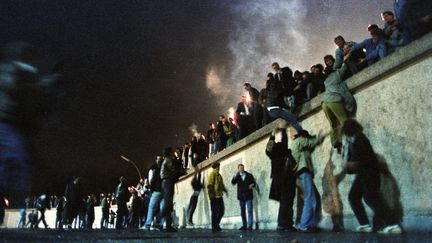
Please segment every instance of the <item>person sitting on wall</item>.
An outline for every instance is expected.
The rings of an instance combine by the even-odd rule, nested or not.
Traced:
[[[368,65],[369,66],[387,56],[387,48],[386,41],[384,37],[384,35],[381,29],[374,29],[370,30],[371,38],[366,39],[360,43],[356,44],[353,46],[351,51],[353,52],[364,49],[366,50],[366,54],[365,61],[367,61]]]

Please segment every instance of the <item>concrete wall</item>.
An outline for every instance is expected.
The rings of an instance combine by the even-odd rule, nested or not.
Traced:
[[[432,208],[432,162],[428,159],[432,152],[432,103],[431,99],[432,87],[432,34],[429,34],[347,80],[348,85],[354,91],[358,107],[356,118],[363,126],[376,152],[387,165],[390,173],[384,178],[388,182],[383,190],[388,200],[397,200],[399,192],[404,214],[403,226],[408,230],[414,229],[431,230]],[[229,191],[228,197],[224,197],[225,207],[225,215],[221,222],[224,228],[237,228],[241,226],[240,210],[236,195],[236,188],[229,183],[236,171],[237,164],[243,163],[246,170],[254,174],[261,191],[255,195],[254,218],[261,228],[276,228],[278,203],[268,199],[270,183],[270,161],[265,154],[265,146],[271,131],[277,125],[275,121],[201,164],[205,179],[212,168],[208,166],[218,160],[221,164],[220,172]],[[343,163],[339,154],[334,153],[330,159],[331,146],[328,137],[323,144],[317,148],[313,155],[314,164],[316,169],[314,181],[321,195],[329,193],[328,183],[330,179],[340,171]],[[303,106],[299,117],[303,127],[313,133],[322,130],[326,132],[330,130],[329,124],[320,108],[321,95]],[[190,183],[192,178],[189,174],[176,184],[175,209],[179,225],[184,226],[186,222],[185,215],[192,189]],[[339,192],[343,207],[344,222],[347,229],[354,228],[357,224],[347,199],[349,190],[354,176],[348,175],[339,183]],[[200,194],[197,210],[194,215],[195,227],[210,227],[210,209],[208,196],[205,191]],[[320,227],[328,228],[332,226],[328,212],[335,208],[330,198],[322,198],[324,211]],[[334,172],[324,171],[329,162],[334,166]]]

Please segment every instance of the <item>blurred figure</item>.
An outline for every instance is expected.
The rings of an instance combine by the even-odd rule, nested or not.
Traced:
[[[123,176],[120,177],[120,182],[116,188],[115,195],[118,209],[117,210],[117,218],[115,228],[118,229],[123,229],[125,225],[123,225],[128,214],[127,202],[128,202],[130,195],[128,188],[126,184],[126,178]]]
[[[241,139],[247,136],[253,132],[254,131],[254,127],[253,112],[252,102],[248,101],[247,97],[246,96],[242,96],[242,101],[238,103],[236,111],[238,124],[240,129],[240,133],[239,138]]]
[[[165,219],[166,226],[165,230],[168,232],[175,232],[178,230],[172,226],[173,219],[172,216],[173,209],[174,191],[174,185],[178,178],[175,162],[176,162],[173,156],[174,150],[170,147],[164,148],[164,159],[162,163],[160,171],[161,185],[161,189],[163,201],[160,211],[160,217]]]
[[[64,213],[65,221],[65,225],[67,229],[71,229],[72,227],[72,223],[77,216],[79,212],[79,211],[83,206],[84,205],[83,198],[83,194],[80,182],[80,178],[75,176],[74,175],[73,180],[73,181],[66,186],[65,195],[65,215]]]
[[[403,41],[403,45],[405,45],[428,33],[432,31],[432,1],[422,0],[413,1],[407,0],[394,0],[394,9],[396,18],[400,23],[403,31],[402,35]]]
[[[95,208],[96,199],[94,195],[89,195],[91,196],[88,196],[86,204],[86,218],[85,222],[86,226],[85,228],[90,229],[92,229],[95,218],[95,213],[94,206]]]
[[[58,201],[56,211],[56,219],[55,228],[58,229],[62,229],[63,227],[63,222],[62,218],[64,209],[65,200],[63,196],[62,196],[58,198]]]
[[[103,196],[105,195],[102,195],[101,208],[102,212],[102,216],[100,226],[101,229],[108,228],[109,218],[110,208],[111,200],[110,202],[110,197],[109,195]]]
[[[41,215],[41,216],[37,222],[36,227],[37,229],[38,227],[40,222],[42,221],[42,224],[43,222],[45,228],[48,228],[48,224],[46,222],[45,217],[45,213],[46,209],[50,209],[51,208],[50,199],[46,194],[43,194],[37,199],[36,208],[40,211]]]
[[[209,151],[208,156],[209,158],[215,155],[217,151],[216,144],[216,142],[215,141],[217,136],[215,124],[214,123],[210,123],[209,125],[209,129],[207,132],[207,140],[209,144]]]
[[[30,156],[28,148],[28,137],[32,135],[37,129],[40,118],[47,113],[52,102],[51,87],[59,75],[41,76],[38,69],[33,65],[34,55],[33,45],[23,42],[15,42],[7,45],[1,51],[2,57],[0,64],[0,178],[0,188],[9,200],[11,208],[24,208],[25,198],[28,194],[31,180],[31,169]]]
[[[24,228],[26,224],[26,219],[27,215],[26,210],[25,208],[21,209],[20,208],[20,212],[19,221],[17,225],[17,228]]]
[[[377,229],[379,233],[386,233],[398,234],[402,233],[402,229],[399,224],[398,214],[388,213],[392,212],[390,208],[386,203],[380,191],[381,181],[378,159],[369,140],[363,132],[363,128],[355,119],[348,119],[344,124],[342,128],[342,133],[346,136],[344,147],[343,157],[346,164],[344,169],[347,173],[356,175],[348,195],[349,201],[352,209],[360,225],[355,230],[359,232],[371,232]],[[371,227],[366,211],[363,204],[363,200],[371,208],[374,214],[373,219],[373,227]]]
[[[263,116],[262,109],[259,109],[259,103],[258,99],[259,99],[260,92],[249,83],[244,83],[244,88],[247,93],[248,96],[251,104],[252,110],[253,125],[254,125],[252,132],[262,127],[262,121],[261,123]]]
[[[195,173],[193,178],[191,182],[192,190],[193,188],[193,193],[190,199],[190,200],[187,211],[187,224],[193,226],[193,215],[197,206],[198,201],[198,197],[202,188],[203,188],[203,185],[201,181],[201,174],[198,168],[196,166],[195,169]]]

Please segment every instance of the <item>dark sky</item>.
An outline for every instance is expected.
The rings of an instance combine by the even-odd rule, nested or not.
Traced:
[[[30,42],[38,48],[41,59],[38,64],[42,72],[48,72],[56,62],[64,61],[64,88],[66,92],[60,103],[57,111],[46,118],[39,134],[34,139],[35,149],[34,190],[61,193],[66,182],[73,174],[82,176],[87,189],[96,192],[113,190],[119,176],[126,175],[132,182],[138,178],[132,166],[121,160],[119,155],[124,155],[136,162],[143,172],[153,162],[152,157],[160,152],[165,146],[176,146],[191,139],[191,126],[205,132],[210,121],[215,121],[220,113],[226,114],[229,108],[235,106],[242,92],[242,84],[247,80],[260,90],[272,62],[276,61],[293,69],[307,70],[312,64],[321,63],[324,55],[334,53],[333,37],[342,33],[348,40],[360,41],[368,36],[366,26],[371,23],[382,25],[378,14],[383,10],[391,10],[392,0],[373,1],[311,0],[281,1],[260,0],[242,1],[223,0],[215,1],[194,0],[184,1],[107,0],[103,1],[19,0],[1,0],[0,5],[0,45],[19,40]]]

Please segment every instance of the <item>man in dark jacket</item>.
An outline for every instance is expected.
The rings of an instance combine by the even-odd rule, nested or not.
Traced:
[[[178,179],[175,162],[176,163],[178,162],[174,158],[174,150],[170,147],[164,148],[164,160],[163,160],[160,172],[161,182],[161,190],[163,199],[163,203],[161,207],[160,217],[165,219],[166,225],[166,232],[176,232],[177,230],[172,225],[172,216],[171,214],[173,210],[174,190],[174,184]]]
[[[274,80],[269,80],[266,88],[267,92],[267,108],[269,117],[272,119],[282,118],[292,126],[299,133],[302,129],[301,125],[297,121],[295,117],[291,112],[284,108],[285,107],[283,97],[283,91],[282,93],[280,82]]]
[[[244,165],[239,163],[238,168],[238,173],[233,177],[232,182],[233,186],[237,184],[237,197],[240,203],[241,214],[242,220],[242,227],[238,230],[252,230],[253,220],[253,189],[256,184],[253,175],[249,173],[244,170]],[[246,219],[246,206],[248,213],[247,221]]]
[[[279,201],[278,223],[277,230],[282,231],[294,231],[293,222],[293,203],[295,195],[296,184],[295,183],[295,177],[293,171],[288,168],[290,168],[289,163],[293,161],[291,152],[288,148],[288,139],[285,127],[281,129],[279,129],[282,134],[281,142],[275,142],[275,136],[278,131],[275,129],[272,133],[266,147],[266,154],[271,160],[271,176],[272,180],[269,198],[274,200]]]
[[[83,207],[83,194],[81,186],[80,182],[79,184],[80,178],[78,177],[73,177],[73,181],[67,185],[65,192],[65,224],[69,230],[70,228],[71,230],[71,225],[74,219],[78,214],[79,210]]]
[[[116,229],[120,229],[124,228],[124,224],[126,216],[127,218],[128,212],[127,203],[130,197],[130,194],[127,186],[125,177],[121,176],[120,178],[120,182],[116,189],[115,195],[116,197],[118,209],[117,210],[117,218],[115,227]]]
[[[153,228],[157,230],[161,230],[161,221],[159,211],[160,213],[160,207],[162,199],[161,185],[160,170],[163,160],[163,156],[156,156],[155,159],[156,163],[151,166],[148,173],[148,177],[151,193],[145,225],[144,225],[146,229],[150,230],[150,228],[156,215],[156,219],[153,224]]]

